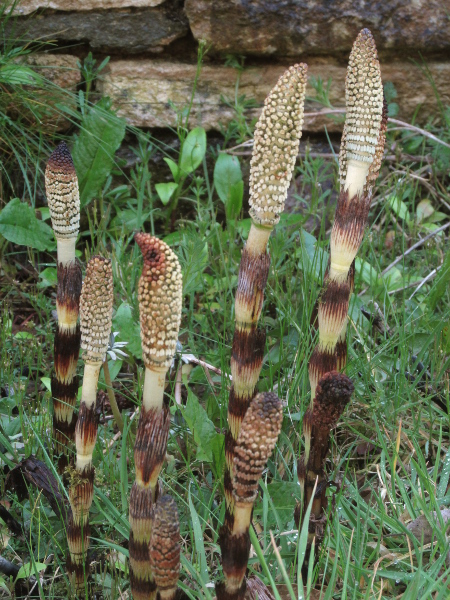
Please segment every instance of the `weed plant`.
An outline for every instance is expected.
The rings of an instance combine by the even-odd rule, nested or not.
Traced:
[[[429,121],[424,129],[437,137],[424,136],[420,130],[391,123],[387,132],[387,155],[369,216],[369,226],[356,263],[355,290],[350,306],[348,373],[355,383],[355,397],[334,433],[329,461],[329,519],[323,543],[304,569],[307,532],[294,529],[294,508],[299,495],[295,460],[301,453],[301,422],[310,401],[307,362],[315,343],[308,324],[328,259],[327,242],[338,186],[337,160],[310,156],[307,140],[302,142],[290,207],[269,240],[272,261],[262,318],[267,329],[266,353],[259,383],[259,391],[274,390],[284,402],[284,421],[279,443],[261,483],[261,493],[255,506],[250,570],[268,584],[276,598],[316,598],[314,590],[322,590],[324,599],[415,598],[448,598],[449,546],[439,508],[450,505],[450,400],[449,396],[450,338],[450,252],[447,229],[450,213],[449,148],[450,108],[441,105],[441,116]],[[128,497],[134,477],[132,453],[144,371],[139,339],[137,281],[143,266],[132,237],[139,227],[164,239],[177,253],[183,270],[184,302],[179,351],[170,375],[169,396],[172,421],[162,485],[177,500],[183,544],[181,586],[191,598],[211,599],[221,570],[217,531],[224,518],[222,475],[233,320],[233,304],[241,247],[249,229],[243,172],[248,172],[247,158],[223,151],[250,139],[252,125],[244,120],[243,99],[236,90],[236,120],[224,134],[224,145],[210,144],[202,128],[189,129],[189,103],[179,119],[177,154],[146,132],[128,132],[136,159],[131,171],[112,159],[125,134],[125,124],[113,114],[106,98],[94,105],[82,93],[60,108],[71,118],[77,131],[69,138],[77,168],[85,214],[77,249],[83,265],[96,251],[108,252],[112,259],[115,291],[114,342],[127,344],[109,348],[109,370],[125,423],[123,435],[118,436],[107,405],[101,417],[93,460],[96,470],[94,501],[90,514],[93,570],[98,597],[120,599],[128,588]],[[0,446],[2,503],[23,527],[23,535],[12,535],[5,522],[0,521],[2,557],[23,564],[19,579],[46,570],[33,594],[42,598],[67,598],[69,585],[65,572],[66,538],[64,523],[33,487],[24,499],[5,487],[7,472],[31,452],[53,471],[50,402],[55,279],[54,248],[42,207],[39,221],[31,207],[40,206],[38,187],[42,186],[42,156],[55,141],[36,126],[32,138],[27,120],[8,122],[0,104],[1,121],[22,134],[23,146],[2,163],[3,201],[0,222],[2,264],[0,350]],[[33,243],[11,234],[11,198],[18,195],[31,208],[24,235],[34,231]],[[432,525],[434,541],[425,543],[411,535],[405,525],[423,513]],[[15,581],[0,577],[1,597],[10,597]],[[27,194],[17,191],[16,164],[20,164]],[[326,84],[319,87],[322,104],[330,110]],[[383,315],[383,323],[365,318],[361,309],[377,317],[377,306]],[[83,163],[88,145],[97,141],[96,154]],[[164,172],[153,169],[157,155],[165,158]],[[392,112],[395,89],[388,87]],[[329,139],[330,153],[337,151],[334,139]],[[215,367],[207,369],[188,355]],[[409,248],[433,233],[412,252]]]

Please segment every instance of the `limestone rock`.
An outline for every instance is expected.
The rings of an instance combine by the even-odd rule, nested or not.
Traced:
[[[46,132],[65,131],[71,124],[57,106],[58,102],[76,110],[76,99],[75,95],[77,86],[81,81],[81,75],[77,65],[77,57],[71,55],[61,54],[56,55],[43,53],[35,53],[26,57],[25,62],[50,83],[50,87],[45,84],[45,90],[38,89],[34,92],[36,99],[42,98],[42,108],[46,107],[41,116],[41,125]],[[30,115],[31,122],[35,118]]]
[[[378,50],[391,49],[402,52],[413,50],[429,52],[450,48],[450,30],[448,16],[450,9],[450,0],[397,0],[368,2],[364,0],[341,0],[337,3],[326,0],[213,0],[186,0],[185,7],[195,39],[205,39],[212,44],[212,50],[217,52],[250,55],[300,56],[305,53],[323,54],[350,51],[352,44],[360,30],[367,26],[374,35]]]
[[[159,60],[112,60],[101,82],[101,91],[112,98],[115,106],[130,124],[146,127],[166,127],[176,125],[176,114],[169,101],[180,109],[186,106],[190,98],[197,65]],[[200,124],[208,130],[219,130],[221,125],[226,126],[235,116],[233,109],[225,102],[225,98],[234,99],[236,71],[230,67],[205,65],[202,70],[193,104],[190,125]],[[400,109],[398,118],[410,119],[420,104],[419,121],[424,122],[429,115],[439,111],[430,83],[421,69],[407,61],[399,61],[381,66],[383,81],[393,81],[398,93],[397,101]],[[255,100],[261,107],[265,97],[289,64],[264,65],[247,68],[242,72],[239,94]],[[308,61],[308,76],[321,77],[325,82],[332,78],[330,97],[332,103],[338,107],[344,105],[344,88],[346,67],[324,58],[316,58]],[[306,104],[304,131],[320,131],[325,124],[329,131],[342,131],[342,121],[327,117],[316,104]],[[444,104],[450,103],[450,64],[429,62],[428,66]],[[257,118],[260,109],[249,109],[248,118]],[[314,96],[315,92],[309,84],[306,96]]]
[[[29,66],[34,67],[38,73],[57,86],[68,90],[75,91],[77,85],[81,80],[81,75],[77,65],[77,57],[67,54],[56,54],[37,53],[26,56],[26,62]]]
[[[22,36],[26,39],[55,40],[60,42],[83,43],[87,44],[94,50],[114,53],[131,54],[157,50],[188,33],[188,26],[180,2],[176,1],[156,8],[136,9],[127,8],[119,11],[61,12],[37,14],[25,19],[18,18],[13,25],[15,36]]]
[[[14,11],[14,14],[21,15],[26,15],[41,9],[51,9],[63,11],[85,11],[107,9],[114,9],[130,7],[139,8],[144,8],[153,7],[163,3],[166,0],[82,0],[80,3],[80,0],[20,0]]]

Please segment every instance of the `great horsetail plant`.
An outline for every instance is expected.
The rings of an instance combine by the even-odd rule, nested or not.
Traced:
[[[228,420],[229,430],[226,435],[225,448],[227,466],[224,479],[226,506],[225,525],[233,532],[234,512],[234,501],[232,484],[235,447],[242,421],[249,405],[254,396],[262,364],[265,345],[265,331],[258,328],[270,263],[270,257],[267,250],[268,239],[283,210],[298,150],[302,129],[307,66],[299,63],[287,70],[281,77],[266,99],[262,112],[255,129],[250,178],[250,213],[252,224],[246,244],[242,252],[235,303],[235,329],[233,341],[231,363],[232,383],[228,407]]]
[[[181,550],[180,543],[180,533],[178,512],[175,500],[169,495],[164,495],[158,499],[154,511],[150,545],[150,564],[160,600],[172,600],[179,599],[183,596],[178,588],[178,583],[180,568],[180,554]]]
[[[346,117],[340,151],[340,178],[341,186],[330,243],[330,260],[317,306],[318,342],[309,361],[309,374],[311,389],[311,404],[303,420],[305,451],[298,464],[298,475],[302,493],[303,512],[308,504],[315,481],[319,480],[312,513],[316,520],[320,519],[325,503],[325,491],[323,465],[328,450],[330,429],[335,425],[350,397],[353,389],[351,381],[344,375],[338,375],[346,365],[347,355],[346,332],[350,297],[354,286],[354,261],[363,238],[372,196],[373,187],[379,173],[385,142],[387,115],[383,97],[381,74],[375,43],[369,30],[365,29],[359,33],[351,51],[346,80]],[[301,520],[301,508],[297,506],[296,521]]]
[[[321,376],[332,370],[340,370],[345,366],[347,350],[345,333],[350,295],[353,287],[354,268],[353,263],[363,237],[371,201],[373,184],[378,175],[384,148],[387,115],[384,106],[381,73],[375,43],[369,30],[363,29],[354,43],[350,56],[346,80],[346,101],[347,111],[340,153],[340,178],[342,183],[330,243],[330,263],[324,278],[324,284],[318,302],[318,318],[319,340],[309,363],[309,375],[311,387],[311,400],[315,395],[315,388]]]
[[[129,507],[130,525],[129,551],[130,555],[130,579],[132,595],[135,600],[147,600],[156,598],[156,586],[150,562],[149,545],[151,536],[153,507],[158,495],[158,477],[161,470],[166,451],[170,420],[169,412],[163,403],[165,377],[175,354],[181,318],[182,300],[182,280],[180,264],[174,252],[162,241],[146,233],[139,233],[134,237],[144,256],[144,265],[140,280],[138,294],[140,313],[141,339],[145,371],[142,405],[137,432],[134,451],[136,478],[131,490]]]
[[[219,539],[222,555],[222,564],[225,581],[216,585],[217,600],[239,600],[244,598],[246,589],[245,577],[250,549],[250,541],[249,530],[254,502],[258,492],[258,483],[268,460],[275,446],[281,430],[283,416],[282,405],[276,394],[268,392],[258,394],[251,402],[242,422],[234,450],[233,479],[234,518],[232,531],[225,524],[220,530]]]
[[[80,407],[75,433],[76,449],[77,453],[75,470],[69,490],[70,507],[67,530],[70,557],[68,561],[68,571],[75,589],[78,593],[85,588],[85,575],[88,571],[86,556],[89,543],[89,512],[93,497],[94,468],[92,464],[92,456],[96,441],[98,423],[96,411],[96,399],[99,374],[107,350],[112,322],[113,298],[113,282],[111,260],[95,255],[88,263],[82,289],[80,305],[81,329],[81,345],[85,364]]]
[[[59,464],[61,472],[67,464],[70,448],[73,441],[76,421],[74,410],[78,385],[76,370],[80,347],[79,306],[82,282],[81,266],[75,257],[75,244],[79,232],[80,210],[80,203],[77,177],[70,152],[66,144],[62,141],[49,158],[45,173],[46,194],[54,232],[57,242],[57,296],[56,303],[58,323],[54,343],[54,371],[51,382],[51,388],[53,400],[53,437],[55,441],[55,455],[62,455]]]

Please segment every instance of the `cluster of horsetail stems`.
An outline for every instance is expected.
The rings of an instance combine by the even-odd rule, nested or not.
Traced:
[[[359,34],[351,51],[346,79],[346,117],[339,156],[340,176],[340,190],[330,242],[330,260],[316,307],[314,318],[318,327],[318,342],[309,361],[309,376],[311,388],[311,405],[304,417],[303,426],[305,445],[304,455],[299,460],[298,475],[302,493],[302,508],[297,507],[295,520],[299,521],[309,502],[316,479],[319,483],[311,511],[317,521],[321,518],[325,504],[325,480],[323,465],[328,450],[330,429],[335,425],[350,398],[353,387],[347,376],[338,374],[346,367],[347,353],[346,333],[350,298],[354,285],[354,261],[363,238],[372,196],[373,187],[380,170],[386,134],[387,114],[383,93],[380,67],[374,40],[369,30],[363,29]]]
[[[106,354],[112,323],[113,299],[113,281],[111,260],[95,255],[88,263],[82,288],[80,304],[81,336],[81,346],[84,351],[82,357],[85,363],[80,408],[75,431],[76,453],[76,463],[69,492],[70,509],[67,526],[68,543],[70,555],[67,562],[68,572],[75,590],[80,593],[85,587],[86,575],[89,569],[86,563],[86,557],[89,544],[89,512],[93,497],[94,468],[92,462],[92,458],[97,436],[98,421],[96,409],[96,401],[98,380],[101,367]]]
[[[54,370],[51,381],[51,389],[53,401],[53,438],[55,442],[55,455],[60,456],[59,463],[60,472],[67,465],[69,454],[73,447],[76,418],[74,411],[78,386],[76,370],[80,347],[79,306],[82,282],[81,267],[75,256],[75,245],[79,231],[80,211],[80,202],[77,177],[70,152],[66,144],[62,141],[51,155],[48,161],[45,173],[46,194],[54,232],[57,242],[57,296],[56,303],[58,323],[54,341]]]
[[[130,584],[134,600],[156,599],[157,583],[154,577],[149,549],[152,530],[153,511],[158,498],[158,478],[165,457],[170,423],[170,414],[163,401],[166,374],[174,358],[181,319],[182,299],[182,280],[180,264],[175,254],[164,242],[146,233],[137,233],[134,238],[143,253],[144,263],[138,293],[140,316],[141,339],[145,372],[141,411],[138,425],[134,451],[136,478],[131,490],[129,507],[130,529],[129,547],[130,561]]]
[[[258,327],[270,264],[270,257],[267,251],[269,237],[283,210],[297,154],[302,128],[307,66],[299,63],[287,70],[280,78],[266,99],[262,112],[255,129],[250,178],[250,214],[252,222],[248,238],[242,253],[235,302],[235,328],[232,349],[231,365],[232,383],[228,405],[228,429],[225,441],[226,469],[224,479],[226,507],[225,525],[231,533],[234,524],[233,469],[236,445],[242,421],[255,394],[264,354],[266,333],[264,329]]]
[[[242,422],[234,450],[233,479],[234,518],[232,531],[225,525],[220,529],[219,540],[221,550],[224,581],[216,584],[217,600],[244,600],[246,589],[245,575],[250,551],[250,541],[249,530],[254,502],[257,496],[259,480],[278,439],[281,429],[283,417],[282,404],[275,393],[264,392],[256,395],[251,402]]]

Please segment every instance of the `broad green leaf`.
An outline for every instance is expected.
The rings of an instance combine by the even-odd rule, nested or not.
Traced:
[[[416,209],[416,221],[419,223],[426,219],[428,219],[435,211],[430,200],[425,198],[424,200],[420,201]]]
[[[170,169],[175,182],[178,183],[180,174],[178,165],[171,159],[169,158],[164,158],[165,163],[166,162]]]
[[[226,211],[226,215],[227,221],[232,221],[236,219],[239,215],[242,209],[244,185],[243,180],[230,186],[230,196],[229,200],[225,206]]]
[[[105,98],[87,112],[82,120],[80,133],[75,138],[72,154],[79,182],[81,206],[85,206],[95,197],[99,194],[105,182],[113,167],[114,161],[114,154],[119,147],[125,134],[125,120],[115,115],[109,108],[109,100]]]
[[[362,279],[366,285],[373,286],[377,284],[378,280],[378,273],[376,269],[368,262],[356,257],[355,262],[355,267],[356,273],[360,274]]]
[[[240,164],[238,158],[224,153],[220,153],[214,169],[214,183],[219,197],[225,205],[227,220],[235,219],[239,214],[242,208],[243,194],[244,189]]]
[[[20,568],[17,575],[17,579],[24,578],[28,578],[32,575],[38,575],[40,571],[41,571],[47,568],[47,564],[45,563],[35,562],[34,564],[30,563],[23,564]]]
[[[195,443],[197,444],[197,459],[203,461],[213,462],[213,442],[217,435],[214,425],[210,420],[205,410],[193,392],[189,388],[187,402],[183,412],[183,416],[187,423],[193,435]]]
[[[39,275],[40,281],[37,286],[42,289],[47,287],[52,286],[57,284],[57,269],[54,267],[46,267]]]
[[[31,247],[41,251],[52,249],[55,244],[52,230],[50,226],[36,218],[34,209],[27,204],[22,202],[17,198],[10,201],[3,209],[0,213],[0,233],[9,241],[16,244]]]
[[[49,391],[51,391],[51,378],[49,377],[41,377],[40,379],[42,383],[46,388]]]
[[[14,337],[16,339],[34,339],[35,336],[32,333],[24,331],[20,331],[16,333]]]
[[[177,183],[171,182],[166,183],[160,183],[155,185],[156,191],[163,205],[167,205],[174,193],[178,186]]]
[[[201,163],[206,151],[206,133],[204,129],[198,126],[189,133],[184,142],[180,158],[180,162],[179,166],[180,170],[186,174],[193,172]]]
[[[120,335],[120,340],[127,341],[128,345],[126,347],[127,351],[132,354],[135,358],[140,359],[142,358],[142,350],[140,338],[140,328],[139,321],[133,317],[131,306],[127,303],[122,303],[118,309],[113,319],[113,331],[119,331]]]
[[[272,500],[273,504],[277,511],[278,518],[285,524],[286,524],[293,519],[294,510],[301,496],[300,491],[300,487],[297,483],[276,481],[267,485],[267,489]],[[269,511],[268,516],[268,527],[274,527],[277,523],[276,516]],[[258,505],[255,509],[255,515],[260,515],[262,511],[262,507]]]
[[[407,206],[399,197],[393,195],[388,198],[387,202],[390,207],[393,211],[400,219],[409,221],[410,217]]]

